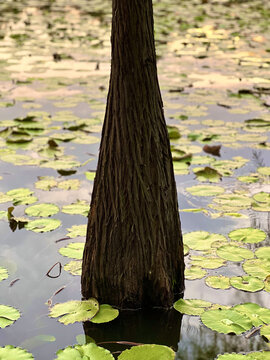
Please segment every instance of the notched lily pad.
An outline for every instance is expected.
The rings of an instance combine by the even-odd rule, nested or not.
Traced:
[[[72,274],[73,275],[78,275],[80,276],[82,272],[82,261],[80,260],[73,260],[68,263],[64,265],[64,270]]]
[[[29,220],[27,224],[25,226],[26,229],[29,230],[39,233],[47,232],[52,231],[56,229],[61,225],[61,221],[58,219],[54,219],[42,218],[44,219],[30,220]]]
[[[189,315],[201,315],[206,309],[207,308],[211,307],[212,303],[210,302],[198,299],[181,299],[176,302],[173,305],[175,309],[181,313]]]
[[[233,309],[239,312],[249,318],[253,325],[253,326],[257,327],[263,324],[269,324],[270,322],[270,310],[266,308],[262,307],[255,303],[246,303],[242,304],[239,304],[233,307]]]
[[[87,216],[89,211],[89,203],[83,200],[82,201],[78,200],[76,201],[78,202],[67,205],[66,205],[62,207],[62,211],[63,213],[72,214],[76,214],[80,215]]]
[[[20,312],[16,309],[10,306],[2,305],[0,305],[0,328],[4,328],[14,323],[14,322],[20,318]]]
[[[32,354],[23,349],[19,347],[15,347],[11,345],[7,345],[4,347],[0,347],[0,359],[7,360],[11,359],[10,360],[14,359],[19,360],[33,360],[34,358]]]
[[[245,291],[252,292],[256,292],[262,290],[264,287],[264,282],[261,280],[255,277],[249,276],[242,276],[237,277],[234,277],[230,278],[230,283],[234,288]]]
[[[210,249],[211,248],[211,244],[216,241],[227,241],[226,237],[220,234],[211,233],[204,231],[195,231],[193,232],[187,233],[183,235],[183,242],[190,248],[194,250],[201,250],[201,251]]]
[[[207,271],[203,270],[201,267],[197,266],[191,266],[190,268],[186,268],[185,271],[185,279],[190,280],[194,280],[203,278],[207,273]]]
[[[63,303],[59,303],[53,306],[50,310],[49,316],[53,318],[57,318],[59,317],[58,321],[66,325],[71,324],[77,322],[87,321],[92,319],[97,313],[99,309],[99,305],[96,299],[92,298],[84,301],[74,300]]]
[[[175,358],[175,354],[173,350],[167,346],[150,344],[145,344],[147,345],[143,345],[135,346],[130,349],[128,349],[124,351],[119,355],[118,360],[140,360],[144,359],[159,360],[174,360]]]
[[[261,259],[253,259],[245,261],[245,262],[242,267],[246,273],[250,275],[258,278],[264,280],[269,276],[270,272],[270,262],[269,260]]]
[[[75,238],[79,236],[86,236],[87,225],[73,225],[72,227],[67,229],[69,231],[67,235],[68,236],[71,238]]]

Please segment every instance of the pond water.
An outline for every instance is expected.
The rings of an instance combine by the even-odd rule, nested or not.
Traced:
[[[257,331],[254,336],[222,334],[203,325],[199,316],[180,315],[178,311],[142,313],[137,312],[123,313],[111,323],[96,325],[78,322],[67,326],[48,316],[49,305],[74,300],[81,300],[80,276],[71,274],[62,267],[74,259],[61,255],[59,249],[73,243],[84,242],[84,230],[76,236],[70,235],[70,227],[87,224],[86,215],[93,184],[93,173],[96,169],[101,129],[105,108],[110,66],[110,1],[85,1],[46,0],[0,1],[0,226],[1,238],[0,267],[8,270],[8,277],[0,282],[0,304],[14,307],[20,311],[21,317],[10,326],[0,329],[0,347],[9,344],[22,347],[32,353],[36,360],[54,359],[57,350],[85,341],[84,333],[98,343],[113,341],[165,344],[177,350],[176,358],[183,360],[211,360],[224,353],[269,350],[269,345]],[[270,172],[269,139],[270,117],[270,83],[269,76],[270,60],[269,21],[270,9],[268,1],[189,1],[167,0],[154,2],[159,76],[169,133],[172,129],[179,134],[171,139],[182,228],[184,234],[200,231],[224,235],[229,243],[228,235],[231,231],[249,227],[262,230],[265,234],[265,240],[258,242],[254,240],[239,245],[254,252],[262,246],[269,246],[270,224]],[[259,278],[264,282],[263,289],[254,292],[240,290],[232,286],[225,290],[209,287],[205,281],[210,276],[224,275],[229,278],[246,275],[242,265],[249,260],[236,261],[227,260],[224,266],[206,270],[203,264],[197,266],[199,273],[187,273],[185,299],[201,299],[216,304],[232,306],[249,302],[270,309],[270,288],[265,275]],[[26,212],[33,204],[54,203],[60,211],[47,218],[60,220],[61,224],[52,231],[37,232],[18,225],[41,218]],[[185,258],[187,267],[196,266],[194,256],[216,256],[212,247],[201,249],[191,245]],[[208,197],[206,188],[201,194],[189,188],[199,185],[210,185],[222,187],[221,194]],[[220,157],[204,152],[204,145],[221,145]],[[9,191],[20,188],[30,189],[30,194],[21,193],[14,195]],[[80,205],[69,214],[65,207],[78,201]],[[109,349],[116,352],[124,349],[113,343]],[[261,201],[256,200],[256,194],[264,194]]]

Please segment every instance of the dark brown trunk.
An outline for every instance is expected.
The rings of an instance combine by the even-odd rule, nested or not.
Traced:
[[[123,307],[135,308],[145,306],[171,306],[176,296],[183,292],[184,284],[184,266],[181,231],[176,192],[168,135],[163,112],[163,106],[158,83],[154,40],[152,0],[113,0],[111,76],[99,158],[89,214],[86,244],[83,259],[82,286],[82,294],[84,298],[95,297],[101,302]]]

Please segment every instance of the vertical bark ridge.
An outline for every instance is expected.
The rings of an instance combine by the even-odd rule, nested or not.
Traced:
[[[170,147],[157,75],[153,25],[152,0],[112,0],[113,11],[112,30],[112,56],[111,75],[98,164],[89,214],[86,242],[83,259],[82,293],[85,298],[95,297],[100,301],[123,307],[160,306],[171,306],[175,296],[184,290],[184,267],[181,230],[178,209],[176,188],[173,171]]]

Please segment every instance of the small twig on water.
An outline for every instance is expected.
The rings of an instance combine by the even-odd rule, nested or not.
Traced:
[[[61,241],[68,240],[71,238],[69,237],[64,237],[66,238],[62,238],[55,241],[55,243],[57,243]]]
[[[12,287],[16,282],[20,280],[18,277],[17,279],[13,280],[9,285],[9,287]]]
[[[46,274],[46,276],[50,277],[51,278],[58,278],[61,274],[62,268],[62,264],[59,262],[56,263],[50,268]],[[51,273],[50,272],[54,269],[54,267],[58,265],[59,263],[59,271],[58,275],[54,276],[49,274]]]

